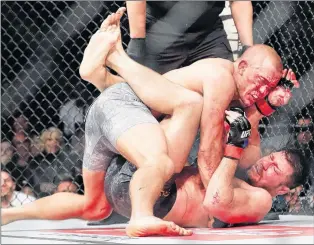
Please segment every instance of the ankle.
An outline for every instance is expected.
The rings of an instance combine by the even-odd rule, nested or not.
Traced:
[[[132,212],[130,219],[130,221],[146,217],[154,217],[154,216],[153,212],[145,212],[141,211],[139,212]]]

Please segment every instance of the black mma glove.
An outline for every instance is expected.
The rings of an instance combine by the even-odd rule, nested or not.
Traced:
[[[146,47],[145,38],[131,38],[128,45],[127,49],[127,53],[132,59],[141,64],[144,64],[144,61],[146,53]]]
[[[257,109],[262,115],[266,116],[270,116],[278,107],[275,106],[270,103],[267,95],[266,97],[255,102],[255,105]],[[286,77],[282,78],[281,78],[277,86],[277,87],[280,86],[290,90],[294,87],[294,83],[286,78]]]
[[[230,123],[227,119],[227,121],[230,126],[230,128],[226,147],[225,148],[224,157],[225,157],[238,160],[241,156],[243,150],[247,145],[249,136],[251,135],[251,127],[250,123],[246,117],[243,109],[238,107],[233,107],[229,109],[231,110],[230,111],[238,112],[240,115],[234,120]]]

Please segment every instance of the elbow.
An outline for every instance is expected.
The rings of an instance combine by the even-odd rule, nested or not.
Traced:
[[[203,204],[204,207],[207,212],[208,213],[212,216],[216,218],[217,218],[223,222],[227,222],[229,220],[228,213],[230,212],[228,207],[222,204],[214,204],[211,202],[204,201]]]
[[[220,219],[225,222],[225,220],[232,209],[234,205],[233,204],[233,198],[220,192],[220,194],[217,189],[216,191],[215,191],[211,193],[207,193],[203,201],[203,205],[206,211],[207,211],[213,216]],[[212,183],[209,183],[208,189],[215,189],[210,186],[210,184]]]
[[[218,194],[215,194],[210,197],[205,197],[204,202],[203,200],[203,205],[207,211],[211,213],[215,218],[217,216],[214,216],[220,213],[224,213],[227,212],[230,208],[230,202],[226,200],[222,199],[219,198]]]

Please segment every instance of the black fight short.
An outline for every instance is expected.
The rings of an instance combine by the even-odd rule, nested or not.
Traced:
[[[130,181],[131,181],[133,175],[137,169],[134,165],[127,161],[121,156],[116,156],[111,162],[107,170],[105,178],[105,191],[107,198],[109,202],[112,206],[115,212],[125,217],[130,218],[131,214],[131,202],[129,192]],[[177,190],[176,185],[173,178],[166,183],[160,196],[154,206],[154,215],[157,217],[162,218],[166,216],[173,206],[175,202],[177,194]]]

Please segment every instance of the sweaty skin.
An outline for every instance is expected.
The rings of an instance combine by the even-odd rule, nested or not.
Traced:
[[[200,126],[200,146],[198,154],[198,165],[203,184],[207,186],[222,157],[223,147],[223,136],[224,114],[231,102],[235,101],[244,107],[248,107],[258,100],[264,98],[278,83],[282,75],[282,64],[279,56],[274,49],[265,45],[254,45],[247,50],[237,61],[233,62],[219,58],[215,59],[211,58],[201,60],[189,66],[171,71],[163,75],[167,79],[188,89],[197,92],[203,96],[204,102]],[[106,61],[106,65],[114,70],[123,77],[125,73],[136,77],[140,69],[134,67],[133,61],[126,54],[122,46],[121,37],[119,37],[116,44],[111,50]],[[100,66],[100,70],[96,70],[92,74],[85,76],[84,80],[89,81],[101,90],[111,85],[113,75],[108,72]],[[154,116],[159,113],[153,112]]]
[[[244,107],[248,107],[258,100],[264,98],[277,84],[282,74],[282,67],[279,56],[269,47],[262,45],[256,45],[246,51],[246,55],[239,59],[233,63],[223,59],[206,59],[196,62],[190,66],[171,71],[163,75],[167,79],[188,89],[197,92],[203,96],[204,102],[200,126],[200,147],[198,155],[198,164],[203,184],[207,186],[211,177],[218,165],[222,156],[223,144],[223,136],[224,112],[233,101],[235,101]],[[108,57],[108,66],[118,72],[119,74],[129,67],[128,60],[122,47],[119,46],[115,52]],[[115,64],[110,64],[113,59]],[[250,56],[254,56],[251,62]]]
[[[185,170],[175,182],[179,188],[176,205],[165,218],[186,226],[200,226],[207,225],[210,208],[205,212],[203,203],[205,192],[202,182],[206,186],[215,169],[220,163],[223,146],[224,118],[224,113],[231,101],[236,100],[244,106],[249,106],[256,100],[265,96],[266,92],[279,81],[278,70],[281,66],[277,66],[276,62],[281,64],[277,54],[270,48],[262,45],[257,45],[247,50],[243,57],[250,56],[255,57],[253,62],[243,58],[233,63],[218,59],[208,59],[196,63],[188,67],[169,72],[165,76],[174,82],[199,93],[203,95],[205,101],[201,125],[201,149],[199,155],[199,165],[200,175],[188,171],[184,176]],[[87,195],[83,196],[70,193],[58,193],[49,197],[43,198],[21,208],[14,208],[1,211],[1,220],[3,225],[17,220],[30,219],[44,219],[59,220],[71,218],[96,219],[104,219],[103,214],[98,212],[103,210],[105,200],[98,198],[100,193],[94,193],[92,197]],[[94,58],[92,50],[86,49],[86,53],[91,52],[91,55],[87,55],[91,60],[85,59],[87,66],[95,64],[95,59],[99,59],[100,65],[95,67],[89,67],[92,73],[84,73],[84,69],[80,71],[82,77],[93,84],[101,91],[117,82],[116,79],[121,81],[121,77],[110,74],[104,66],[106,53],[110,48],[105,47],[102,51],[104,56],[97,54]],[[114,53],[110,58],[120,62],[114,68],[125,67],[130,69],[128,57],[124,55],[121,40]],[[103,196],[103,178],[102,173],[95,182],[95,177],[91,175],[87,177],[91,185],[89,190],[93,191],[98,188]],[[100,44],[108,41],[108,35],[104,31],[93,39]],[[244,191],[251,190],[255,194],[255,188],[236,180],[233,186],[240,186]],[[109,37],[113,37],[110,42],[116,42],[117,37],[109,33]],[[131,69],[135,76],[139,74],[133,65]],[[151,222],[152,227],[158,229],[155,222]],[[269,54],[277,56],[270,59]],[[100,206],[95,206],[94,200]],[[260,201],[254,208],[262,203]],[[179,149],[178,154],[183,154]],[[116,32],[114,27],[112,33]],[[247,162],[254,162],[247,159]],[[115,18],[113,14],[110,18]],[[51,212],[52,208],[56,212]],[[177,149],[176,145],[172,147]]]
[[[200,126],[201,137],[198,158],[198,164],[200,175],[203,185],[207,187],[212,176],[219,164],[222,158],[224,134],[224,123],[225,111],[234,100],[244,107],[248,107],[258,100],[263,98],[277,85],[282,74],[282,66],[280,58],[276,52],[271,48],[265,45],[255,45],[247,50],[244,56],[233,63],[222,59],[205,59],[194,63],[193,65],[175,70],[168,73],[164,74],[165,78],[190,90],[197,92],[203,96],[204,102]],[[137,77],[139,72],[139,66],[135,67],[134,62],[127,55],[123,49],[120,38],[117,43],[108,56],[105,64],[123,77],[127,74],[131,77]],[[107,72],[107,80],[112,75]],[[85,78],[93,84],[93,79]],[[104,87],[108,86],[104,77]],[[177,154],[183,154],[179,150]],[[217,195],[216,201],[219,199]]]

